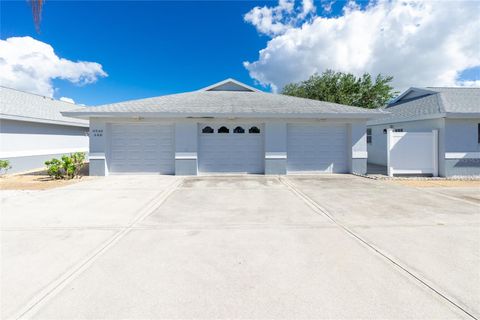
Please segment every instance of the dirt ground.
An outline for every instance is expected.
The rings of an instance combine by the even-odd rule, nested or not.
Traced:
[[[55,188],[72,184],[80,182],[88,179],[92,179],[93,177],[88,176],[88,165],[82,169],[81,173],[81,177],[69,180],[54,180],[48,176],[46,170],[41,170],[27,173],[19,174],[13,174],[4,176],[0,178],[0,190],[43,190]]]
[[[468,187],[472,188],[478,187],[480,191],[480,180],[390,180],[387,182],[392,183],[399,184],[407,186],[416,187]]]

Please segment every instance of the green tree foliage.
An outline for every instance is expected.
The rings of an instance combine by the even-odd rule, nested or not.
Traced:
[[[325,101],[371,109],[381,107],[388,103],[392,98],[398,94],[390,84],[393,79],[393,76],[387,76],[377,75],[373,82],[371,74],[365,73],[362,77],[357,77],[352,74],[327,70],[320,75],[316,73],[307,80],[296,83],[287,84],[283,89],[282,94],[293,96]]]

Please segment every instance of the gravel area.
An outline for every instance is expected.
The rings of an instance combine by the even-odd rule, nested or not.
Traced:
[[[392,179],[387,182],[409,186],[416,187],[468,187],[472,188],[478,187],[480,192],[480,180],[464,180],[442,179],[431,179],[429,180],[425,179],[421,180],[415,179]]]

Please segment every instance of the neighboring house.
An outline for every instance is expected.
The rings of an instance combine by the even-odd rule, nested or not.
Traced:
[[[397,98],[383,110],[391,113],[383,118],[372,119],[368,123],[367,135],[368,143],[368,163],[387,165],[387,129],[391,128],[395,131],[414,132],[429,132],[433,130],[438,130],[438,168],[440,176],[480,175],[480,88],[410,88]]]
[[[77,105],[34,94],[24,92],[0,86],[0,159],[9,160],[12,167],[11,173],[31,170],[45,167],[44,162],[49,159],[73,152],[80,151],[88,152],[88,121],[63,116],[60,111],[69,111],[80,108]]]
[[[365,173],[367,160],[365,131],[367,119],[383,116],[383,111],[365,109],[331,103],[262,92],[232,79],[228,79],[197,91],[85,108],[63,113],[63,115],[90,120],[90,175],[137,173],[192,175],[214,173],[258,173],[275,174],[298,173],[343,173],[352,172]]]

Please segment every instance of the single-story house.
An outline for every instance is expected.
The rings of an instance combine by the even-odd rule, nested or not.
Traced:
[[[62,116],[61,111],[71,111],[80,108],[80,106],[70,103],[35,94],[20,91],[0,86],[0,159],[10,161],[11,168],[8,173],[28,171],[45,167],[44,162],[49,159],[73,152],[88,152],[89,139],[88,134],[89,128],[88,121]]]
[[[426,88],[409,88],[382,110],[389,112],[384,117],[368,120],[367,136],[368,162],[380,165],[387,165],[387,130],[391,129],[396,132],[429,132],[433,130],[438,130],[438,170],[440,177],[480,175],[480,88],[447,88],[430,87]]]
[[[196,91],[123,102],[63,112],[63,115],[90,120],[90,175],[101,175],[131,173],[142,173],[192,175],[214,173],[252,173],[263,174],[310,173],[345,173],[352,172],[365,173],[367,161],[366,138],[366,120],[384,115],[382,111],[366,109],[319,101],[263,92],[232,79],[228,79]]]

